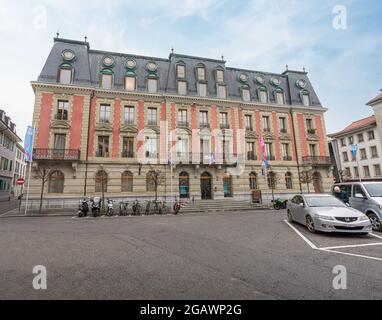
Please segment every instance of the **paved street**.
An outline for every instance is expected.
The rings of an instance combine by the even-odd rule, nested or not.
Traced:
[[[11,212],[10,211],[15,209],[19,207],[19,201],[17,200],[12,200],[10,201],[4,201],[0,202],[0,216],[5,215],[6,215]]]
[[[62,299],[269,299],[382,299],[382,233],[371,236],[310,235],[303,227],[286,224],[284,212],[259,211],[255,212],[235,212],[165,216],[97,218],[46,217],[10,218],[0,219],[0,299],[46,298]],[[32,289],[32,268],[36,265],[44,265],[48,271],[47,290],[39,291]],[[347,290],[334,290],[332,285],[333,277],[332,270],[337,265],[346,266],[348,276]]]

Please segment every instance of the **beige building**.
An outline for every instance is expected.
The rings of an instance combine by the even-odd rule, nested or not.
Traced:
[[[30,197],[35,200],[39,197],[42,183],[41,172],[47,175],[45,186],[45,203],[77,202],[79,197],[101,195],[102,188],[108,198],[152,198],[156,192],[149,171],[160,171],[159,196],[204,199],[232,198],[250,201],[254,190],[261,190],[264,197],[273,190],[275,194],[290,194],[308,190],[308,185],[301,176],[307,171],[310,191],[327,192],[333,182],[324,119],[325,108],[321,104],[305,72],[287,70],[280,74],[227,67],[225,61],[171,53],[168,59],[109,52],[90,49],[89,43],[55,38],[53,47],[37,81],[32,82],[35,98],[33,124],[36,129]],[[265,170],[262,166],[264,155],[269,166]]]

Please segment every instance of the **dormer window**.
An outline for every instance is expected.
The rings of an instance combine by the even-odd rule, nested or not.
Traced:
[[[219,83],[223,83],[224,81],[224,71],[221,69],[217,69],[216,72],[216,81]]]
[[[266,103],[268,102],[268,96],[267,89],[264,87],[262,87],[258,89],[258,94],[260,102],[265,104]]]
[[[149,93],[156,93],[158,90],[158,80],[155,78],[149,78],[147,82],[147,88]]]
[[[181,95],[186,95],[187,93],[187,82],[185,81],[178,81],[178,94]]]
[[[205,71],[205,67],[203,66],[198,66],[197,69],[197,77],[198,81],[204,81],[206,80]]]
[[[285,104],[284,103],[284,94],[282,90],[280,89],[274,92],[276,103],[276,104],[281,105]]]
[[[72,82],[72,76],[73,70],[71,65],[69,64],[62,64],[59,71],[59,83],[64,84],[71,84]]]
[[[251,100],[250,91],[249,87],[247,86],[243,86],[242,89],[242,97],[243,101],[248,102]]]
[[[307,92],[303,92],[301,95],[302,102],[305,107],[311,106],[310,105],[310,100],[309,93]]]
[[[103,69],[101,73],[101,88],[104,89],[111,89],[113,84],[113,72],[109,69]]]
[[[203,97],[207,96],[207,84],[205,83],[198,83],[198,95]]]
[[[178,64],[176,68],[177,74],[177,78],[185,78],[186,73],[186,69],[184,64]]]
[[[136,89],[136,77],[131,75],[127,75],[125,78],[125,90],[130,91],[135,91]]]
[[[226,86],[224,85],[219,85],[218,83],[217,88],[217,97],[220,98],[224,98],[222,99],[226,98]]]

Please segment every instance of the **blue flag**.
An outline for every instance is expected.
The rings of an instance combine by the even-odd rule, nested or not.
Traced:
[[[357,158],[358,146],[358,144],[354,144],[352,150],[353,153],[355,158]]]
[[[33,127],[29,126],[28,127],[26,134],[24,143],[25,159],[28,162],[32,162],[32,158],[33,142],[35,130]]]

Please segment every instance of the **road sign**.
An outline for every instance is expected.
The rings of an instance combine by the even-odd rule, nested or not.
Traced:
[[[24,178],[20,178],[16,180],[17,185],[23,185],[25,183],[25,179]]]

